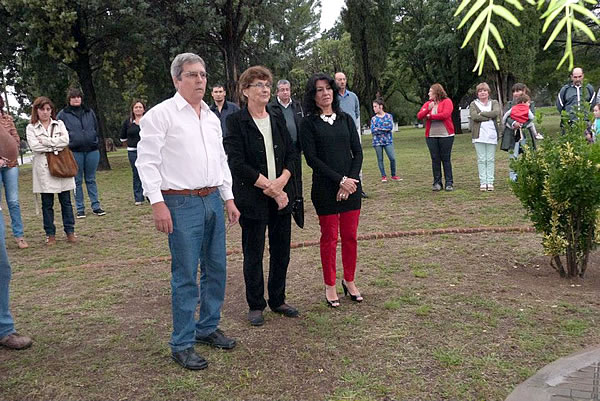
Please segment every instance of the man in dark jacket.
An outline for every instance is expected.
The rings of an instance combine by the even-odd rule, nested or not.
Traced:
[[[78,165],[78,170],[75,180],[76,185],[75,196],[78,219],[86,217],[84,200],[82,188],[84,179],[90,200],[93,213],[99,217],[107,214],[100,206],[96,181],[96,173],[100,157],[98,146],[99,141],[98,134],[98,124],[95,112],[82,104],[82,92],[77,88],[70,88],[67,93],[68,106],[63,109],[58,113],[57,118],[63,121],[69,133],[69,146]]]
[[[583,85],[584,73],[582,68],[576,67],[571,71],[571,83],[564,85],[559,92],[557,99],[556,106],[559,113],[562,113],[563,110],[569,114],[569,123],[576,121],[575,109],[580,106],[583,101],[588,102],[592,108],[596,102],[594,89],[591,84]]]
[[[211,93],[214,103],[210,108],[217,116],[220,119],[222,131],[222,136],[225,137],[227,133],[226,122],[227,117],[240,109],[237,104],[226,100],[226,92],[224,86],[221,84],[215,84],[212,89]]]
[[[282,79],[277,82],[276,97],[270,102],[269,107],[280,110],[285,119],[287,128],[294,146],[300,155],[301,150],[298,135],[300,122],[304,115],[302,105],[291,97],[291,85],[288,80]],[[294,167],[296,172],[293,176],[296,196],[302,198],[302,165],[301,158],[299,155]],[[290,203],[295,200],[290,199]]]

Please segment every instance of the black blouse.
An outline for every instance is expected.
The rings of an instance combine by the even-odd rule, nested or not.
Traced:
[[[340,182],[344,176],[359,180],[359,175],[362,164],[363,155],[359,137],[353,120],[347,113],[339,112],[333,125],[322,120],[319,115],[310,115],[303,119],[300,126],[300,139],[307,163],[313,169],[311,199],[318,215],[335,214],[361,208],[361,186],[359,182],[357,191],[350,195],[347,200],[337,201],[336,198]]]
[[[139,125],[131,121],[128,117],[123,123],[121,130],[120,138],[122,141],[127,140],[127,148],[137,148],[137,145],[140,140],[140,129]]]

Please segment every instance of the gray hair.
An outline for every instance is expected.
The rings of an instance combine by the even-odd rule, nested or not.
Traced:
[[[285,79],[280,79],[277,83],[276,87],[278,90],[280,86],[283,85],[290,85],[291,88],[291,82]]]
[[[201,63],[205,69],[206,67],[205,63],[202,58],[197,55],[193,53],[181,53],[176,56],[173,60],[170,68],[171,76],[177,79],[177,80],[181,80],[181,76],[183,69],[184,64],[190,63],[194,64],[195,63]]]

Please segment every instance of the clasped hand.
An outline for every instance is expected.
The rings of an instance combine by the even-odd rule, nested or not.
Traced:
[[[270,180],[266,183],[266,187],[263,191],[264,194],[274,199],[278,206],[278,210],[281,210],[287,206],[289,202],[289,199],[287,195],[283,190],[285,184],[282,180],[276,179],[274,180]]]
[[[346,178],[344,182],[340,184],[340,188],[349,194],[356,192],[357,188],[358,180],[351,178]]]

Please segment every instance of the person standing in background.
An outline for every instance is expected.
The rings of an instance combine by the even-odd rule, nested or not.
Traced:
[[[18,160],[20,145],[20,139],[11,116],[4,112],[4,101],[0,96],[0,158],[5,161],[0,168],[0,187],[4,187],[6,200],[11,220],[11,228],[17,244],[20,249],[29,248],[24,236],[24,230],[21,213],[19,199],[19,188],[18,183],[19,175]]]
[[[347,80],[346,75],[342,72],[335,72],[334,78],[338,87],[337,95],[339,99],[339,106],[340,110],[350,115],[354,122],[359,136],[360,143],[362,143],[360,121],[360,104],[357,95],[353,92],[347,89]],[[364,189],[361,185],[361,192],[360,194],[362,198],[368,198],[368,195],[364,191]],[[363,177],[361,168],[359,175],[362,184],[364,185]]]
[[[146,110],[145,104],[140,100],[133,100],[130,112],[130,116],[123,123],[121,130],[120,141],[127,144],[128,158],[132,169],[133,177],[133,185],[134,201],[136,206],[142,205],[144,201],[143,189],[135,163],[137,159],[137,145],[140,139],[139,131],[140,133],[140,121]]]
[[[50,246],[56,243],[56,228],[54,224],[54,194],[58,194],[61,210],[63,226],[68,242],[76,243],[75,228],[75,221],[72,208],[70,191],[75,189],[74,177],[64,178],[51,176],[46,157],[47,152],[61,151],[69,145],[69,136],[63,122],[56,120],[55,109],[54,105],[49,98],[43,96],[35,99],[32,108],[31,122],[27,127],[27,141],[34,154],[32,166],[33,176],[33,192],[41,194],[43,218],[43,225],[46,236],[46,245]]]
[[[100,159],[98,131],[98,124],[96,116],[93,110],[83,105],[82,100],[83,94],[79,88],[69,88],[67,92],[67,106],[58,113],[57,119],[63,121],[69,133],[69,147],[72,151],[78,167],[78,171],[75,180],[76,185],[75,196],[77,212],[77,218],[86,218],[83,190],[83,182],[85,182],[93,213],[99,217],[107,214],[100,206],[96,181],[96,173]]]
[[[221,123],[222,133],[223,137],[225,137],[227,133],[227,129],[226,122],[228,116],[234,113],[240,109],[238,105],[232,102],[226,100],[226,92],[224,86],[221,84],[215,84],[212,89],[211,93],[214,103],[214,104],[210,106],[211,111],[216,114],[219,119]]]

